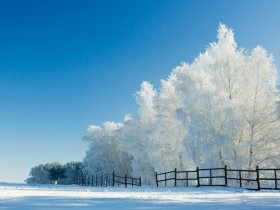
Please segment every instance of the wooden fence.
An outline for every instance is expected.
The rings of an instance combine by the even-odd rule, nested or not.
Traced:
[[[114,175],[114,172],[113,174],[113,178],[114,176],[113,182],[113,186],[118,185],[118,186],[121,185],[125,185],[126,188],[128,185],[135,186],[141,186],[141,177],[138,178],[128,177],[126,174],[125,177],[117,176],[119,175]]]
[[[114,172],[112,174],[100,175],[91,175],[80,177],[78,177],[76,183],[77,185],[88,186],[100,187],[115,186],[119,186],[124,185],[125,187],[130,186],[141,186],[141,177],[137,178],[130,177],[126,175],[124,177],[116,175]]]
[[[254,190],[268,189],[271,190],[280,190],[280,169],[261,169],[257,166],[255,170],[251,170],[229,169],[225,164],[225,167],[217,168],[213,168],[201,169],[197,166],[196,170],[190,171],[179,171],[175,168],[176,170],[162,173],[156,173],[156,182],[157,188],[160,184],[163,186],[168,186],[172,185],[177,186],[181,185],[186,186],[236,186],[236,184],[247,189]]]
[[[98,186],[102,187],[111,186],[113,185],[113,179],[111,174],[108,174],[104,175],[91,175],[78,177],[76,183],[77,185],[86,186],[93,186],[98,187]]]

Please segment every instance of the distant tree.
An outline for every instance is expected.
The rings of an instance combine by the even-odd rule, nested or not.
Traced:
[[[46,165],[42,164],[39,165],[31,168],[31,170],[29,175],[30,177],[24,181],[27,183],[30,184],[49,184],[50,182],[48,168],[49,167],[45,164]]]
[[[64,165],[65,174],[65,178],[60,181],[64,184],[75,184],[78,177],[82,177],[83,176],[83,172],[82,171],[83,167],[81,162],[71,162]]]
[[[64,166],[57,162],[56,162],[49,164],[48,175],[49,179],[54,183],[60,184],[60,180],[64,179],[65,177],[66,179],[65,171],[66,173]]]
[[[62,184],[74,184],[78,177],[81,177],[83,174],[82,169],[83,171],[83,167],[81,162],[71,162],[64,165],[61,164],[57,162],[52,163],[42,164],[31,168],[30,174],[29,175],[30,177],[25,180],[26,183],[31,184],[49,184],[53,183]]]
[[[120,125],[113,122],[106,122],[103,129],[98,126],[91,126],[88,130],[94,131],[93,135],[84,139],[90,142],[90,146],[92,149],[88,151],[84,160],[84,173],[89,175],[96,174],[103,174],[115,172],[119,174],[126,173],[124,174],[131,175],[131,170],[130,166],[131,158],[126,151],[123,144],[121,144],[120,139],[114,135],[121,128]]]

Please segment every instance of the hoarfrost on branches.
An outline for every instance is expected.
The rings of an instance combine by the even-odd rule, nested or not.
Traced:
[[[256,165],[265,166],[279,166],[280,142],[280,126],[279,113],[277,113],[277,103],[279,103],[279,91],[276,87],[277,72],[272,57],[262,47],[258,46],[249,52],[237,47],[232,30],[220,23],[217,37],[218,41],[209,44],[204,53],[199,54],[192,64],[183,63],[174,69],[171,74],[166,80],[161,80],[161,89],[157,92],[149,82],[143,82],[140,91],[134,95],[139,106],[138,116],[126,115],[122,123],[105,122],[103,128],[96,126],[90,126],[88,130],[91,134],[86,138],[90,143],[84,162],[88,173],[105,173],[114,171],[143,177],[146,184],[156,171],[168,171],[176,168],[180,170],[192,168],[195,166],[208,167],[222,166],[226,164],[230,167],[253,169]]]

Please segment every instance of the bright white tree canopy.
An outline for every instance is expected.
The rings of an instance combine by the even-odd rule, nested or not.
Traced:
[[[176,167],[180,169],[189,169],[195,166],[206,167],[222,166],[226,164],[232,168],[253,168],[257,165],[264,166],[279,166],[280,142],[280,123],[277,111],[277,103],[279,99],[279,92],[276,87],[276,68],[273,62],[273,58],[262,47],[258,46],[250,51],[239,48],[235,42],[233,30],[228,28],[221,23],[218,29],[217,42],[210,43],[205,52],[200,54],[191,64],[183,63],[174,69],[166,80],[161,80],[161,89],[157,92],[147,80],[142,83],[140,91],[134,95],[139,106],[138,116],[126,115],[122,123],[106,122],[103,128],[96,126],[90,126],[88,130],[90,135],[86,138],[90,144],[84,161],[87,173],[105,173],[115,171],[144,177],[146,184],[156,171],[160,172],[172,170]]]

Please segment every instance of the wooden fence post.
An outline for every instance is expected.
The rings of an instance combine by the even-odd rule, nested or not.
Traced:
[[[258,186],[257,190],[259,191],[260,190],[260,186],[259,173],[259,168],[260,167],[256,166],[256,170],[257,176],[256,180],[257,182],[257,188]]]
[[[94,184],[94,176],[92,175],[91,179],[92,177],[91,182],[91,186],[95,185]]]
[[[98,178],[96,174],[96,188],[98,185]]]
[[[127,175],[125,175],[125,187],[127,187]]]
[[[186,172],[186,186],[188,186],[188,180],[189,182],[188,177],[188,172]]]
[[[177,168],[175,168],[174,173],[175,173],[175,177],[174,182],[176,188],[177,185]]]
[[[155,175],[156,177],[156,184],[158,188],[158,178],[157,171]]]
[[[275,183],[275,189],[278,189],[277,180],[277,171],[278,170],[274,169],[274,173]]]
[[[115,173],[114,171],[112,177],[113,175],[113,187],[115,184]]]
[[[139,177],[139,186],[141,186],[141,177]]]
[[[225,179],[225,186],[229,185],[228,184],[227,179],[227,166],[226,164],[224,169]]]
[[[108,184],[108,174],[107,172],[106,177],[105,185],[107,188]]]
[[[242,187],[242,180],[241,173],[242,175],[241,170],[237,171],[239,172],[239,183],[241,189]]]
[[[197,187],[201,186],[200,185],[200,181],[199,172],[199,167],[196,168],[197,176]]]
[[[210,186],[212,186],[212,169],[210,169]]]

